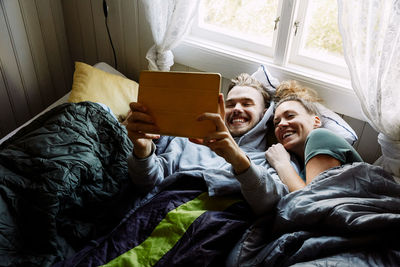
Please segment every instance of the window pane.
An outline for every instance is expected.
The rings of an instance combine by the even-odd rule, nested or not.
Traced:
[[[303,36],[300,49],[300,54],[312,57],[317,57],[323,60],[328,60],[343,61],[343,56],[342,39],[338,29],[337,18],[337,0],[309,0],[309,4],[307,10]]]
[[[200,20],[199,25],[210,30],[223,32],[225,34],[252,41],[262,43],[268,46],[272,46],[274,30],[275,20],[277,16],[278,0],[202,0],[199,17],[200,15]]]

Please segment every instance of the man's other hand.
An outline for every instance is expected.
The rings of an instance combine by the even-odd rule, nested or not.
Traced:
[[[131,113],[127,119],[127,123],[126,127],[128,132],[128,136],[134,145],[134,153],[136,157],[140,158],[144,158],[148,157],[151,153],[152,145],[152,139],[158,139],[160,136],[157,134],[149,134],[159,132],[159,130],[155,123],[154,119],[148,112],[147,108],[143,105],[133,101],[130,105]]]

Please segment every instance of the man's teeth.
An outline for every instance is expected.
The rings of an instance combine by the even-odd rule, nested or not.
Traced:
[[[237,119],[233,119],[232,122],[235,123],[239,122],[240,123],[244,122],[246,121],[242,118],[235,118]]]

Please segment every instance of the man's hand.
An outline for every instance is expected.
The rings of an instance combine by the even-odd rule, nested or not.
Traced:
[[[152,145],[152,139],[158,139],[160,136],[156,134],[148,134],[148,132],[158,132],[159,130],[155,124],[154,120],[151,115],[147,112],[147,108],[143,105],[133,101],[130,105],[131,112],[127,119],[127,123],[126,127],[128,132],[128,136],[131,140],[134,145],[134,153],[136,157],[140,158],[144,158],[148,157],[151,153]]]
[[[240,174],[247,170],[250,166],[250,162],[246,155],[240,148],[235,141],[229,132],[224,122],[225,111],[224,102],[222,94],[219,94],[219,114],[215,113],[205,113],[201,114],[198,118],[199,121],[208,120],[212,121],[216,127],[216,131],[207,136],[203,139],[196,139],[190,138],[189,140],[195,143],[204,145],[208,147],[218,155],[222,157],[231,164],[236,174]]]

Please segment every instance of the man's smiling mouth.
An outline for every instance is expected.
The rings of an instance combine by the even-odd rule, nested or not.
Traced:
[[[243,117],[235,117],[237,118],[232,118],[230,121],[230,123],[234,125],[237,124],[241,124],[249,122],[247,121],[249,120]]]

